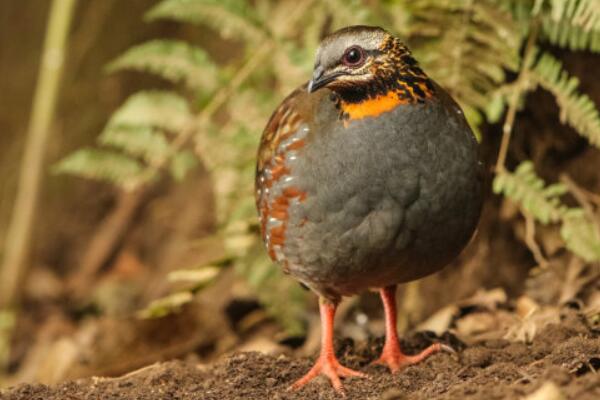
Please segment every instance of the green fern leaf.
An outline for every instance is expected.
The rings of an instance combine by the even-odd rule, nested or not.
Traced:
[[[514,71],[518,69],[519,57],[518,51],[522,40],[520,28],[509,12],[504,10],[493,0],[469,1],[403,0],[402,4],[410,14],[410,18],[405,29],[409,40],[415,42],[414,50],[426,72],[439,82],[469,112],[470,122],[478,121],[476,113],[485,110],[492,98],[491,94],[505,82],[505,70]]]
[[[192,119],[186,100],[180,96],[172,92],[164,91],[146,91],[139,92],[129,97],[125,103],[113,114],[109,122],[108,126],[147,126],[160,128],[168,131],[177,133],[182,131],[187,125],[191,123]]]
[[[557,184],[546,187],[543,181],[535,173],[532,161],[525,161],[519,165],[514,173],[506,172],[502,172],[497,174],[494,180],[493,189],[495,193],[501,193],[515,202],[541,222],[545,224],[553,222],[558,222],[566,209],[560,202],[559,196],[567,192],[566,187],[561,184]]]
[[[561,223],[560,234],[567,248],[574,253],[587,261],[600,261],[600,233],[594,222],[587,218],[582,209],[576,208],[569,208],[561,203],[560,197],[567,192],[566,186],[562,184],[547,185],[535,174],[532,161],[525,161],[519,165],[514,173],[504,172],[497,174],[494,181],[494,192],[503,194],[514,201],[523,209],[543,224],[552,223]]]
[[[590,143],[600,147],[600,114],[594,103],[587,95],[583,95],[577,92],[579,82],[576,77],[570,77],[568,73],[563,69],[561,62],[556,59],[547,53],[544,53],[539,60],[531,72],[534,79],[544,88],[552,93],[555,97],[560,109],[560,117],[562,122],[568,124],[577,130],[580,134],[588,139]]]
[[[133,189],[142,183],[140,179],[143,169],[143,167],[141,163],[120,153],[103,150],[88,148],[84,148],[73,153],[58,162],[53,168],[54,173],[63,173],[106,182],[119,186],[125,189]]]
[[[105,129],[101,134],[99,138],[99,143],[103,145],[115,147],[133,156],[143,158],[148,164],[154,164],[159,162],[168,155],[169,149],[169,145],[164,135],[151,127],[145,126],[109,125]]]
[[[596,30],[600,31],[600,2],[597,0],[549,0],[551,17],[555,21],[567,21],[573,25],[581,27],[584,31],[591,31]]]
[[[565,20],[555,21],[550,18],[543,18],[542,27],[543,38],[551,43],[560,47],[567,48],[575,51],[582,50],[588,50],[592,52],[600,52],[600,30],[587,31],[578,26],[575,26]]]
[[[588,262],[600,261],[600,236],[597,228],[590,220],[586,218],[585,214],[582,209],[570,209],[563,217],[563,222],[560,231],[561,236],[565,243],[567,248]]]
[[[205,51],[181,41],[171,40],[155,40],[131,48],[107,66],[108,71],[131,69],[145,71],[156,74],[175,83],[183,82],[189,90],[200,91],[214,91],[218,81],[218,70]]]
[[[600,1],[596,0],[549,0],[545,1],[537,1],[538,7],[534,12],[536,16],[540,16],[542,23],[542,37],[557,46],[569,48],[573,50],[589,50],[595,52],[600,52]]]
[[[260,27],[260,21],[247,2],[238,0],[163,0],[151,9],[146,15],[147,20],[167,19],[209,26],[219,32],[224,38],[242,38],[249,42],[257,43],[265,39],[265,33]]]

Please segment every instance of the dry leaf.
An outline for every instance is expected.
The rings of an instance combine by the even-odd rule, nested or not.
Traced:
[[[543,384],[540,388],[533,393],[526,397],[525,400],[564,400],[565,398],[558,386],[554,383],[549,381]]]

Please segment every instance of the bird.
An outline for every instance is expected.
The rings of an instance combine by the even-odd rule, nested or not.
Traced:
[[[318,48],[311,79],[292,92],[274,111],[263,132],[258,149],[255,184],[255,196],[261,234],[269,255],[282,269],[318,296],[321,322],[321,351],[313,367],[290,387],[298,390],[319,375],[328,377],[334,389],[344,395],[342,377],[366,377],[365,373],[342,366],[334,352],[334,314],[342,298],[370,290],[378,290],[384,307],[386,337],[381,355],[374,363],[385,365],[394,373],[441,350],[452,350],[437,342],[416,355],[406,355],[400,348],[396,325],[396,286],[435,273],[454,260],[475,234],[482,206],[482,170],[477,141],[460,107],[444,89],[425,74],[405,44],[397,37],[380,27],[356,25],[343,28],[324,37]]]

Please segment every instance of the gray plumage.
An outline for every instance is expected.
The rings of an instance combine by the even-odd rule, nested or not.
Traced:
[[[297,178],[294,184],[307,193],[305,201],[291,205],[286,241],[283,250],[290,273],[315,291],[332,300],[368,289],[409,281],[431,274],[450,262],[470,239],[478,220],[482,199],[481,166],[478,160],[477,144],[459,108],[444,95],[427,103],[403,105],[390,112],[383,118],[366,118],[352,122],[345,128],[327,90],[312,94],[300,92],[296,101],[312,103],[313,120],[308,122],[309,130],[307,144],[291,166],[291,175]]]

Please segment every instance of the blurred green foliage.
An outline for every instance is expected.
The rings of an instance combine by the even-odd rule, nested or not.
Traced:
[[[582,208],[571,208],[561,202],[560,197],[568,192],[568,187],[561,182],[546,186],[543,180],[536,175],[532,161],[525,161],[519,165],[514,173],[499,173],[494,182],[494,192],[503,194],[520,204],[523,210],[529,213],[543,224],[556,223],[560,224],[560,234],[567,248],[588,262],[600,260],[600,232],[591,218],[587,218]]]
[[[600,51],[600,9],[597,0],[430,0],[362,1],[184,0],[162,0],[148,11],[146,21],[165,20],[209,27],[216,33],[243,46],[243,54],[223,64],[216,63],[206,51],[191,43],[164,39],[153,40],[133,47],[109,64],[108,71],[134,70],[157,75],[174,84],[172,91],[146,91],[134,94],[116,111],[99,137],[97,148],[80,150],[55,165],[57,171],[111,182],[124,190],[132,190],[160,179],[169,171],[174,178],[181,179],[197,162],[190,149],[213,174],[220,235],[227,250],[229,261],[254,289],[267,310],[292,333],[301,333],[306,294],[292,279],[283,279],[280,270],[269,261],[259,239],[253,192],[256,149],[261,132],[270,114],[285,95],[309,78],[315,50],[324,33],[351,24],[371,24],[383,26],[406,39],[427,72],[457,99],[475,130],[483,121],[496,122],[505,114],[506,107],[518,107],[524,95],[539,85],[554,95],[561,110],[561,118],[594,144],[600,144],[600,117],[592,100],[577,92],[577,79],[569,76],[557,60],[531,46],[527,58],[525,43],[547,43],[574,50]],[[600,260],[598,236],[584,237],[595,224],[577,210],[562,206],[558,199],[567,189],[559,185],[547,186],[534,174],[532,164],[523,164],[513,175],[502,164],[497,173],[495,190],[509,197],[543,223],[560,223],[562,236],[570,250],[588,260]],[[184,290],[151,306],[143,315],[157,316],[192,299]],[[206,273],[188,271],[186,277],[202,276],[189,293],[205,283]],[[506,81],[515,72],[521,77],[518,81]],[[227,116],[217,121],[214,113],[218,110]]]

